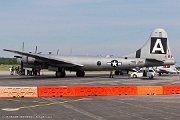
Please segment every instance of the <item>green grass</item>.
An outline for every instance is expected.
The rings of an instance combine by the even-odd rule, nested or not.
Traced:
[[[1,64],[0,67],[0,71],[9,71],[9,68],[13,66],[15,67],[19,65],[5,65]]]
[[[180,67],[176,67],[176,69],[180,71]]]
[[[16,67],[20,66],[19,67],[21,66],[17,64],[13,65],[5,65],[1,64],[0,67],[0,71],[11,71],[8,69],[12,67],[12,66]],[[43,69],[42,72],[47,72],[48,70],[47,69]]]

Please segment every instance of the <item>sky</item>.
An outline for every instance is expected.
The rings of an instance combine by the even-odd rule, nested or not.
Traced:
[[[162,28],[166,30],[170,44],[172,53],[176,61],[180,62],[179,46],[180,46],[180,0],[0,0],[0,57],[13,57],[15,54],[4,52],[3,49],[10,49],[22,51],[22,43],[25,42],[24,52],[34,52],[37,45],[38,47],[38,52],[46,53],[51,52],[56,55],[58,48],[59,50],[59,54],[66,55],[72,54],[75,55],[107,55],[122,56],[134,52],[145,44],[153,30],[157,28]],[[176,66],[180,66],[179,62]]]

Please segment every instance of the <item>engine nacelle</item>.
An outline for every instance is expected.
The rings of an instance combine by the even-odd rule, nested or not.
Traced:
[[[26,64],[30,63],[34,63],[35,62],[35,58],[24,56],[22,56],[22,62]]]
[[[58,67],[50,66],[48,66],[48,70],[51,71],[58,71]]]
[[[22,59],[20,58],[16,58],[16,60],[17,64],[21,64]]]

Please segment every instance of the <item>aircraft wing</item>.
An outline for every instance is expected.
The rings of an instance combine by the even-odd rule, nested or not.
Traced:
[[[170,72],[164,69],[162,69],[160,68],[158,72],[168,72],[166,73]]]
[[[54,57],[50,55],[37,54],[29,53],[22,52],[13,50],[3,49],[5,51],[14,53],[30,57],[40,60],[51,65],[55,64],[59,66],[70,67],[75,67],[75,66],[79,67],[83,67],[85,65],[83,65],[76,63],[65,61],[58,58]]]
[[[172,69],[159,69],[159,73],[160,72],[164,73],[162,72],[167,73],[176,73],[178,72]]]

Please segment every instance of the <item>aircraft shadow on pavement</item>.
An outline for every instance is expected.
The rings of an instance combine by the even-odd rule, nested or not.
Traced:
[[[5,76],[1,76],[0,80],[4,79],[6,80],[10,79],[8,80],[44,80],[48,79],[59,80],[64,80],[68,79],[66,80],[73,79],[92,79],[90,78],[95,79],[93,78],[99,79],[97,78],[104,79],[110,79],[108,80],[115,79],[130,80],[142,80],[149,81],[160,80],[165,77],[166,77],[170,76],[168,75],[157,76],[152,79],[150,78],[132,78],[127,75],[114,75],[113,78],[109,78],[109,74],[88,74],[84,77],[76,77],[76,75],[68,75],[64,78],[55,78],[57,77],[53,75],[49,75],[33,76],[16,76],[18,75],[10,76],[12,75]],[[176,75],[170,75],[173,76],[178,76]]]
[[[76,77],[76,75],[68,75],[64,78],[56,78],[56,76],[50,75],[33,76],[19,76],[15,75],[11,76],[11,75],[1,77],[0,79],[4,79],[9,80],[7,79],[12,80],[39,80],[54,79],[60,80],[73,79],[88,79],[93,78],[91,79],[97,78],[97,79],[99,78],[112,80],[110,79],[127,79],[128,81],[129,77],[125,75],[121,76],[116,75],[115,74],[113,78],[109,78],[109,74],[88,74],[84,77]]]
[[[88,75],[84,77],[77,77],[74,75],[72,75],[68,76],[68,75],[64,78],[55,78],[57,77],[52,75],[48,75],[34,76],[20,76],[14,75],[10,76],[12,75],[5,76],[1,76],[0,80],[1,79],[4,79],[9,80],[7,79],[11,80],[14,79],[14,80],[18,79],[17,80],[23,79],[24,80],[28,79],[26,80],[31,79],[35,79],[39,80],[43,79],[41,80],[48,79],[55,79],[59,80],[63,79],[64,80],[70,78],[75,79],[79,79],[94,78],[109,78],[108,75],[99,75],[95,74],[97,75]]]

